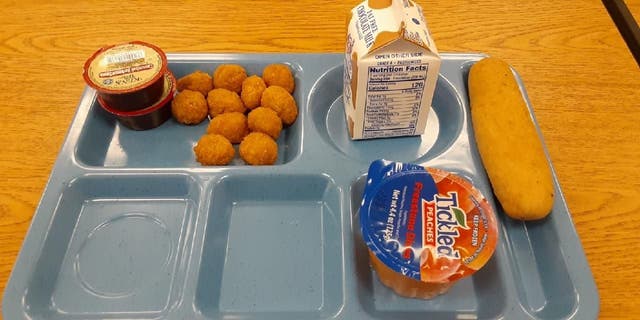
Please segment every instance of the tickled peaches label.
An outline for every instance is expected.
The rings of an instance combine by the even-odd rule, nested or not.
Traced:
[[[372,164],[369,173],[369,178],[361,210],[361,224],[364,238],[370,250],[386,265],[397,272],[417,280],[440,283],[453,281],[471,274],[482,267],[492,255],[496,245],[498,236],[496,220],[490,205],[482,195],[469,181],[446,171],[407,164],[382,162]],[[377,178],[372,176],[381,175]]]

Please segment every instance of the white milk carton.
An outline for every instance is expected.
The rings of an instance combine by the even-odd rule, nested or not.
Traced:
[[[343,97],[348,129],[352,139],[365,139],[387,137],[420,135],[424,132],[438,76],[441,61],[435,44],[429,32],[421,7],[410,0],[369,0],[361,3],[351,10],[348,18],[345,60]]]

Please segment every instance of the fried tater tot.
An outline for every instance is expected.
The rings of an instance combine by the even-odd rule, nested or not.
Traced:
[[[254,75],[245,79],[242,84],[241,99],[247,109],[253,109],[260,106],[260,101],[263,93],[266,88],[266,84],[261,77]]]
[[[207,129],[207,133],[214,134],[219,134],[227,138],[232,144],[240,143],[242,140],[249,132],[247,124],[247,117],[242,113],[238,112],[222,113],[218,115],[211,120]]]
[[[282,120],[285,125],[290,125],[294,123],[298,115],[298,111],[296,103],[292,95],[283,88],[278,86],[269,86],[263,93],[261,100],[261,105],[264,107],[270,108],[274,110]]]
[[[231,162],[235,155],[235,151],[230,141],[222,135],[214,134],[205,134],[200,139],[195,147],[193,148],[197,161],[204,165],[225,165]]]
[[[211,76],[208,74],[199,70],[196,71],[181,78],[177,80],[177,90],[179,91],[188,90],[197,91],[201,93],[206,96],[208,92],[213,89],[213,84]]]
[[[267,86],[278,86],[282,87],[290,93],[294,93],[293,92],[295,85],[294,78],[290,69],[287,65],[283,64],[270,64],[263,69],[263,73],[262,77]]]
[[[277,159],[277,155],[278,151],[277,144],[269,135],[259,132],[252,132],[244,138],[240,144],[239,149],[240,155],[245,162],[251,165],[271,165],[275,163]]]
[[[221,88],[217,88],[210,91],[207,96],[207,101],[209,109],[209,114],[212,118],[220,114],[230,112],[237,112],[244,113],[246,109],[239,96],[236,92]]]
[[[239,93],[241,92],[242,86],[243,81],[247,78],[247,74],[245,70],[242,66],[235,64],[222,64],[215,69],[213,76],[213,82],[214,88],[222,88]]]
[[[253,110],[249,113],[247,118],[249,130],[253,132],[261,132],[269,135],[275,140],[277,140],[279,136],[282,129],[282,122],[275,111],[269,108],[263,107],[258,107]]]
[[[173,117],[180,123],[188,125],[198,124],[204,120],[207,116],[208,109],[207,102],[202,94],[197,91],[187,90],[183,90],[174,97],[171,104],[171,109]]]

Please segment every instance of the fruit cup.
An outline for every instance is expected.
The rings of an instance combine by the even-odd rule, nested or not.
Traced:
[[[363,238],[368,247],[371,263],[381,282],[392,289],[398,294],[406,297],[428,299],[446,292],[455,282],[472,274],[484,266],[493,254],[498,240],[497,221],[491,206],[481,193],[468,180],[447,171],[410,164],[378,160],[372,163],[369,169],[362,205],[360,209],[360,223]]]

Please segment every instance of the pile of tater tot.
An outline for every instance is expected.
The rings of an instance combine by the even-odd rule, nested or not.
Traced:
[[[196,71],[177,80],[177,93],[172,102],[172,115],[177,122],[187,125],[198,124],[210,118],[207,131],[193,148],[196,160],[203,165],[228,165],[235,157],[235,150],[232,144],[239,144],[239,156],[249,165],[272,165],[277,161],[278,151],[277,140],[283,128],[292,125],[297,119],[298,109],[292,94],[295,87],[294,77],[289,67],[284,64],[270,64],[263,69],[262,76],[254,75],[248,76],[246,71],[242,66],[235,64],[221,64],[214,70],[213,76],[201,71]]]

